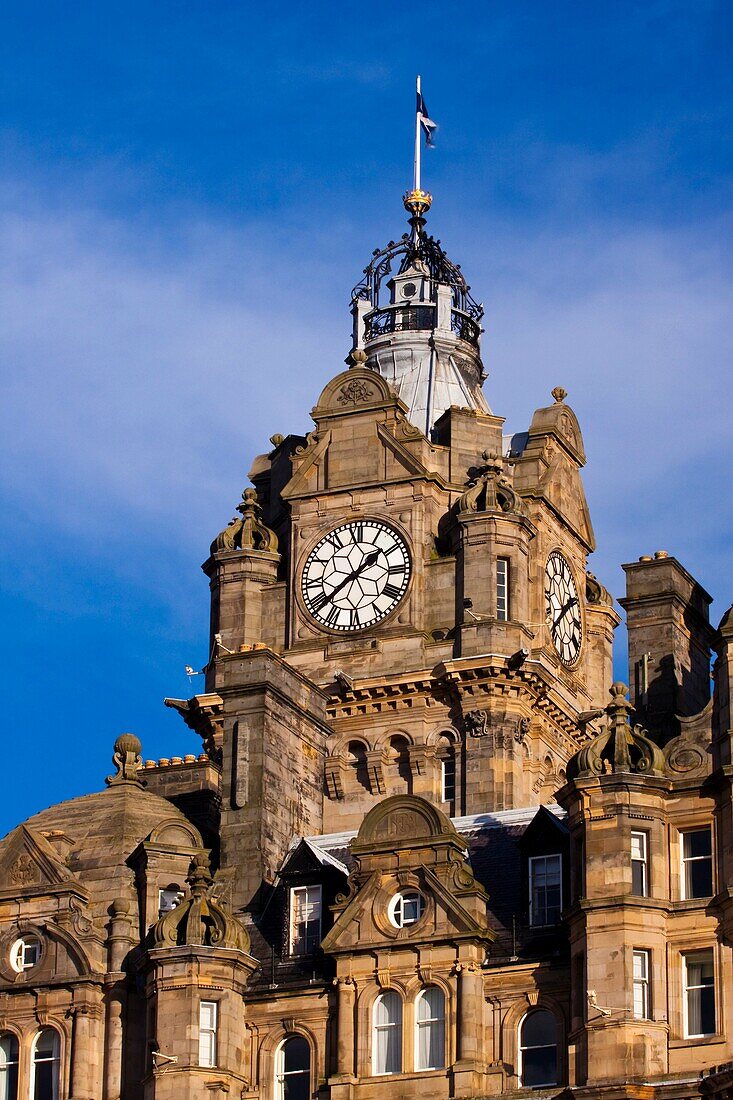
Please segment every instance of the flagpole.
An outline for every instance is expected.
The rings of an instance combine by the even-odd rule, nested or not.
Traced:
[[[415,137],[414,166],[414,190],[417,191],[421,189],[421,167],[420,163],[421,149],[420,114],[418,108],[421,91],[421,78],[419,74],[416,78],[416,114]]]

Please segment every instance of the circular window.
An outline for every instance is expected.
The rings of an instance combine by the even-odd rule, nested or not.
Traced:
[[[38,963],[41,952],[40,942],[33,937],[24,937],[15,941],[10,950],[10,963],[13,970],[17,973],[21,973],[31,969]]]
[[[425,901],[422,895],[416,890],[401,891],[390,900],[388,911],[388,917],[394,927],[401,928],[414,924],[422,917],[425,907]]]
[[[408,282],[403,286],[402,291],[402,296],[405,298],[409,298],[413,297],[417,293],[417,289],[416,284],[412,282]]]

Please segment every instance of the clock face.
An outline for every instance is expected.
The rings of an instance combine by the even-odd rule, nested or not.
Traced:
[[[547,621],[553,643],[562,662],[567,665],[572,665],[577,661],[580,651],[582,639],[582,620],[578,593],[570,566],[560,551],[553,551],[548,559],[545,571],[545,596]]]
[[[377,520],[365,520],[346,523],[336,528],[320,540],[309,554],[302,571],[301,590],[306,609],[321,624],[335,631],[352,631],[361,630],[379,623],[396,607],[406,592],[411,572],[410,555],[404,539],[392,528]]]

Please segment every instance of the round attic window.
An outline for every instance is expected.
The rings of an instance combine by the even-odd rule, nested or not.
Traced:
[[[405,298],[410,298],[414,297],[417,292],[417,288],[416,284],[412,282],[409,282],[403,285],[402,292],[402,296]]]
[[[397,928],[403,928],[418,922],[423,914],[425,907],[425,899],[417,890],[406,890],[397,894],[391,899],[388,909],[388,917],[393,926]]]
[[[10,964],[15,973],[22,973],[34,967],[39,962],[41,951],[41,945],[35,937],[24,937],[15,941],[10,950]]]

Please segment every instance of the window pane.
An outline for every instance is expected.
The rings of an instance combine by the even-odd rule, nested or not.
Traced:
[[[310,1062],[310,1048],[306,1039],[301,1036],[293,1036],[285,1041],[283,1045],[283,1055],[284,1073],[309,1070]]]
[[[521,1039],[523,1047],[528,1048],[556,1044],[557,1028],[555,1018],[550,1012],[541,1010],[528,1015],[523,1023]]]
[[[690,831],[683,834],[683,848],[685,858],[689,858],[710,856],[712,852],[711,831],[708,827],[703,829]]]
[[[17,1037],[9,1033],[0,1037],[0,1100],[17,1100],[18,1088],[18,1057],[19,1049]]]
[[[685,968],[687,1018],[687,1035],[692,1036],[714,1034],[716,1030],[714,971],[712,951],[705,951],[686,956],[684,962]]]
[[[296,955],[311,954],[319,947],[321,936],[321,888],[319,884],[306,887],[298,887],[291,890],[291,953]]]
[[[443,1068],[445,1056],[444,994],[437,986],[427,988],[420,993],[417,1000],[416,1069],[421,1070]]]
[[[523,1053],[522,1062],[522,1086],[527,1087],[536,1087],[555,1084],[557,1079],[557,1052],[556,1047],[534,1048]]]
[[[535,857],[530,860],[531,918],[532,925],[546,925],[556,922],[559,917],[561,909],[561,857],[557,855],[542,857]]]
[[[31,1094],[32,1100],[57,1100],[58,1092],[59,1040],[57,1033],[53,1029],[45,1028],[38,1036],[34,1044],[33,1053],[32,1079],[33,1083]]]
[[[712,895],[712,860],[703,858],[689,861],[686,865],[686,885],[685,896],[691,899],[708,897]]]

